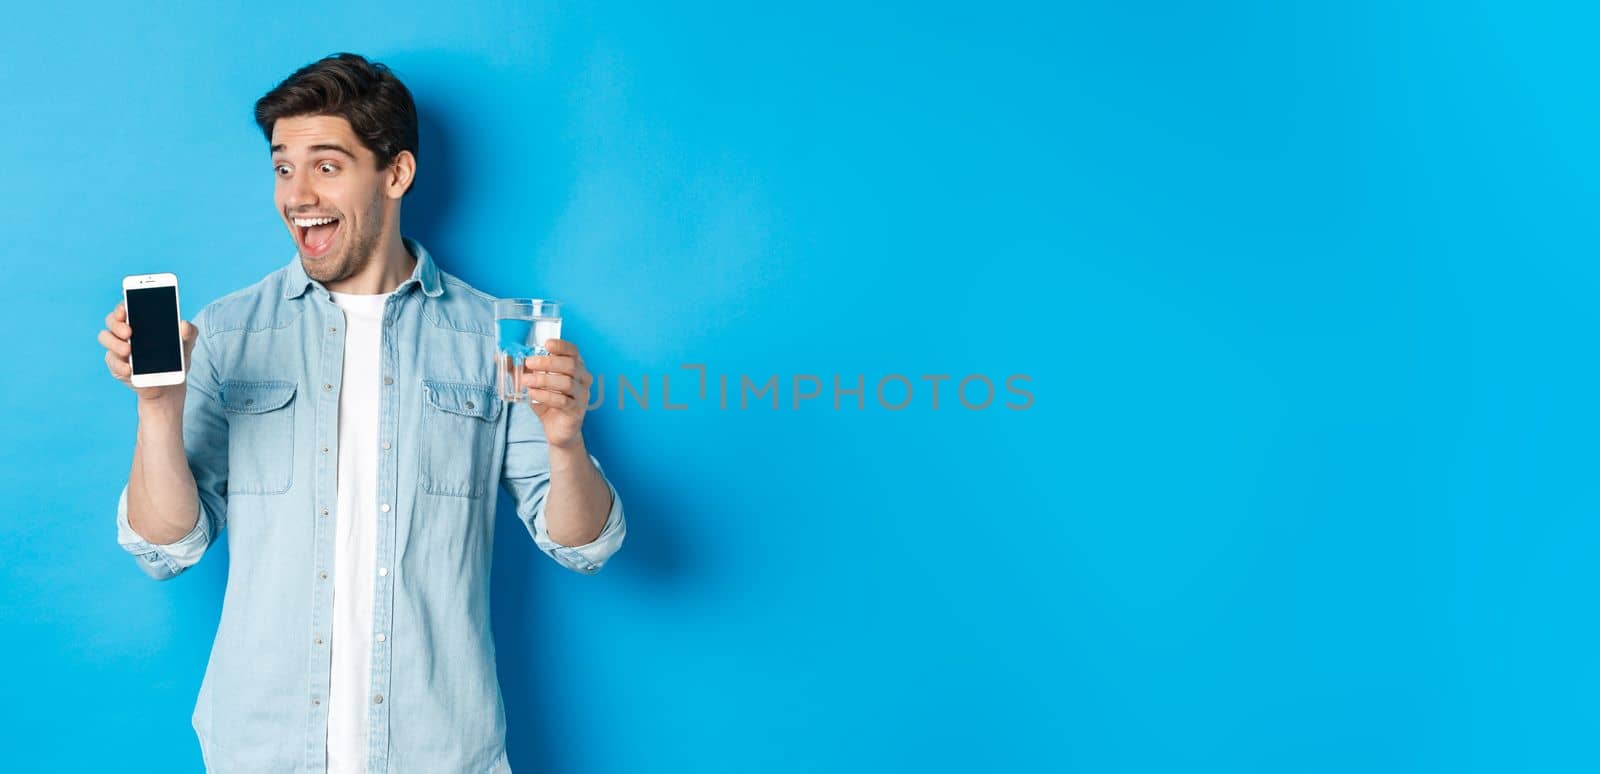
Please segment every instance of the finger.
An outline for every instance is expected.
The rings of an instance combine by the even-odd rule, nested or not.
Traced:
[[[524,362],[526,370],[573,374],[576,369],[577,363],[572,357],[563,355],[553,355],[549,356],[535,356],[527,358]]]
[[[543,404],[559,408],[566,408],[575,404],[574,399],[568,395],[550,390],[534,388],[530,388],[528,392],[530,398],[537,400]]]
[[[106,316],[105,327],[120,338],[126,339],[131,336],[131,329],[125,321],[126,317],[121,305],[119,304],[118,308]]]
[[[573,343],[563,339],[553,338],[546,340],[543,344],[546,349],[553,355],[564,355],[576,358],[580,355],[577,346]]]
[[[525,375],[523,382],[528,386],[546,389],[571,395],[574,382],[573,378],[564,374],[540,372],[530,372]]]
[[[123,322],[127,321],[127,315],[125,306],[125,302],[119,302],[108,316],[108,320]]]
[[[105,356],[105,359],[109,370],[115,378],[126,381],[131,376],[131,366],[125,361],[108,351]]]
[[[127,342],[118,338],[109,330],[102,330],[98,337],[99,342],[110,352],[124,358],[128,356],[131,350],[131,345]]]
[[[180,335],[185,342],[191,342],[198,336],[198,328],[188,321],[180,321]]]

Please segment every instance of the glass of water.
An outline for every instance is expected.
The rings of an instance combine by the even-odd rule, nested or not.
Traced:
[[[497,377],[499,396],[509,402],[529,400],[528,387],[523,377],[523,365],[527,357],[549,355],[544,345],[547,340],[561,338],[561,319],[560,303],[552,300],[523,298],[496,299],[494,306],[498,344],[497,351]]]

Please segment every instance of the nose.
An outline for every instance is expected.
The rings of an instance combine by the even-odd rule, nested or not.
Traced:
[[[318,200],[308,175],[296,175],[287,183],[288,191],[285,203],[288,210],[292,212],[305,208],[314,208]]]

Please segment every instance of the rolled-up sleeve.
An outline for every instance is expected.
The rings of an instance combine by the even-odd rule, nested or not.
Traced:
[[[508,430],[508,440],[501,484],[515,501],[518,517],[524,522],[539,549],[563,566],[581,574],[595,574],[622,545],[627,532],[621,498],[594,456],[588,456],[605,481],[611,497],[611,505],[603,529],[595,540],[581,546],[563,546],[549,537],[545,514],[550,482],[548,447],[540,421],[526,405],[513,404]]]
[[[205,309],[192,320],[199,332],[186,377],[186,391],[183,421],[183,439],[186,457],[197,487],[198,503],[195,526],[187,535],[170,544],[149,543],[130,526],[127,509],[128,485],[123,486],[117,505],[118,543],[123,549],[136,557],[141,570],[154,579],[165,580],[174,577],[196,563],[217,538],[226,523],[228,460],[228,420],[216,398],[216,379],[209,347],[206,341]]]
[[[127,513],[127,488],[125,484],[119,499],[117,511],[118,543],[122,548],[140,559],[139,566],[149,576],[158,580],[165,580],[175,576],[197,563],[213,540],[213,527],[203,503],[199,507],[195,527],[185,536],[172,544],[154,544],[143,539],[130,525]]]
[[[597,572],[610,556],[620,548],[625,534],[625,527],[620,496],[608,480],[607,485],[611,495],[611,506],[604,526],[600,534],[594,541],[580,546],[565,546],[555,542],[549,537],[544,513],[547,498],[541,496],[531,526],[531,531],[537,546],[565,566],[580,573],[591,574]],[[599,470],[599,461],[590,455],[591,460]]]

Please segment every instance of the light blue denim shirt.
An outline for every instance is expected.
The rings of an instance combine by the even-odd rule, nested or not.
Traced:
[[[230,564],[220,621],[191,721],[210,772],[322,772],[325,766],[332,616],[338,410],[344,348],[344,315],[322,284],[309,278],[297,257],[261,281],[206,305],[192,320],[199,330],[188,376],[182,438],[201,502],[194,531],[171,545],[152,545],[128,527],[125,486],[118,504],[119,542],[152,579],[171,579],[193,565],[227,528]],[[625,526],[620,498],[611,484],[612,505],[601,535],[591,544],[566,548],[550,539],[544,516],[551,475],[542,425],[526,404],[505,405],[496,394],[492,298],[439,269],[419,243],[404,240],[417,265],[385,305],[381,360],[380,435],[369,713],[369,771],[375,774],[507,773],[504,712],[496,670],[489,595],[497,481],[509,492],[538,549],[574,572],[594,574],[623,543]]]

